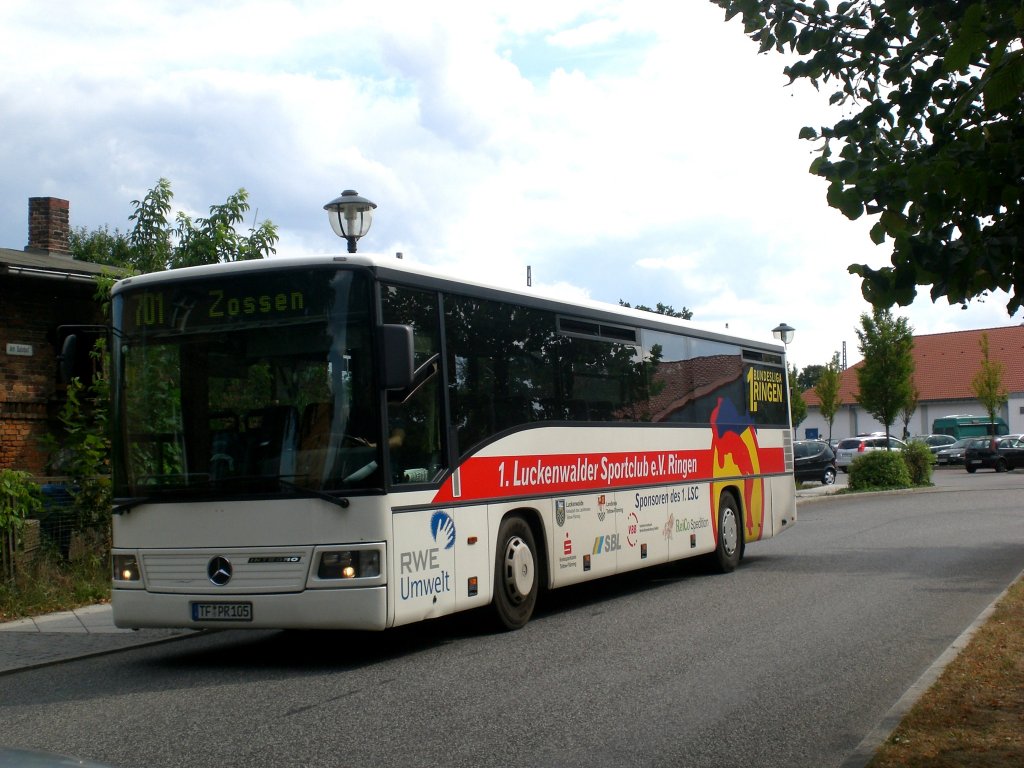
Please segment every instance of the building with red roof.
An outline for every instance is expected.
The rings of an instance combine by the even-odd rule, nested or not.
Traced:
[[[968,415],[987,416],[987,411],[978,401],[972,389],[972,380],[980,368],[982,359],[980,341],[983,334],[988,334],[990,359],[1003,364],[1003,382],[1009,399],[998,414],[1007,421],[1010,433],[1024,433],[1024,324],[1013,326],[915,336],[913,352],[915,364],[914,382],[919,393],[918,405],[907,427],[909,434],[931,434],[934,419],[951,415]],[[838,438],[885,429],[880,424],[856,402],[858,389],[857,370],[863,365],[861,361],[842,372],[840,378],[840,408],[833,421],[831,437]],[[795,428],[795,435],[799,438],[813,435],[829,438],[829,426],[820,413],[820,401],[813,389],[803,393],[809,416]],[[905,427],[901,418],[889,428],[892,435],[901,436]]]

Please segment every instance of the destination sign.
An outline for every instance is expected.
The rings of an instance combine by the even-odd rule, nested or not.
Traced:
[[[325,317],[335,295],[331,280],[346,277],[343,273],[320,272],[274,272],[215,280],[177,283],[124,292],[122,322],[124,332],[171,330],[182,332],[267,324],[277,324]]]

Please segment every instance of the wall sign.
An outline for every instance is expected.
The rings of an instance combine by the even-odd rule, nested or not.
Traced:
[[[20,343],[7,343],[6,348],[7,355],[20,356],[33,356],[34,353],[32,345]]]

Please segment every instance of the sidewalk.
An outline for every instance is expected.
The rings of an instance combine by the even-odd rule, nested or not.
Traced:
[[[9,622],[0,623],[0,675],[94,655],[108,654],[128,648],[158,643],[195,634],[193,629],[153,629],[139,630],[121,629],[114,626],[110,603],[87,606],[79,609]]]

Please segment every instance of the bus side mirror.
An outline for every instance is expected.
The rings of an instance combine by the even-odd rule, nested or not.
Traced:
[[[65,337],[59,359],[59,367],[61,383],[66,385],[70,383],[74,377],[78,374],[76,361],[77,349],[77,334],[71,333]]]
[[[413,379],[414,365],[413,342],[413,330],[410,325],[386,324],[381,326],[381,332],[383,363],[383,387],[388,390],[404,389],[411,386]]]

